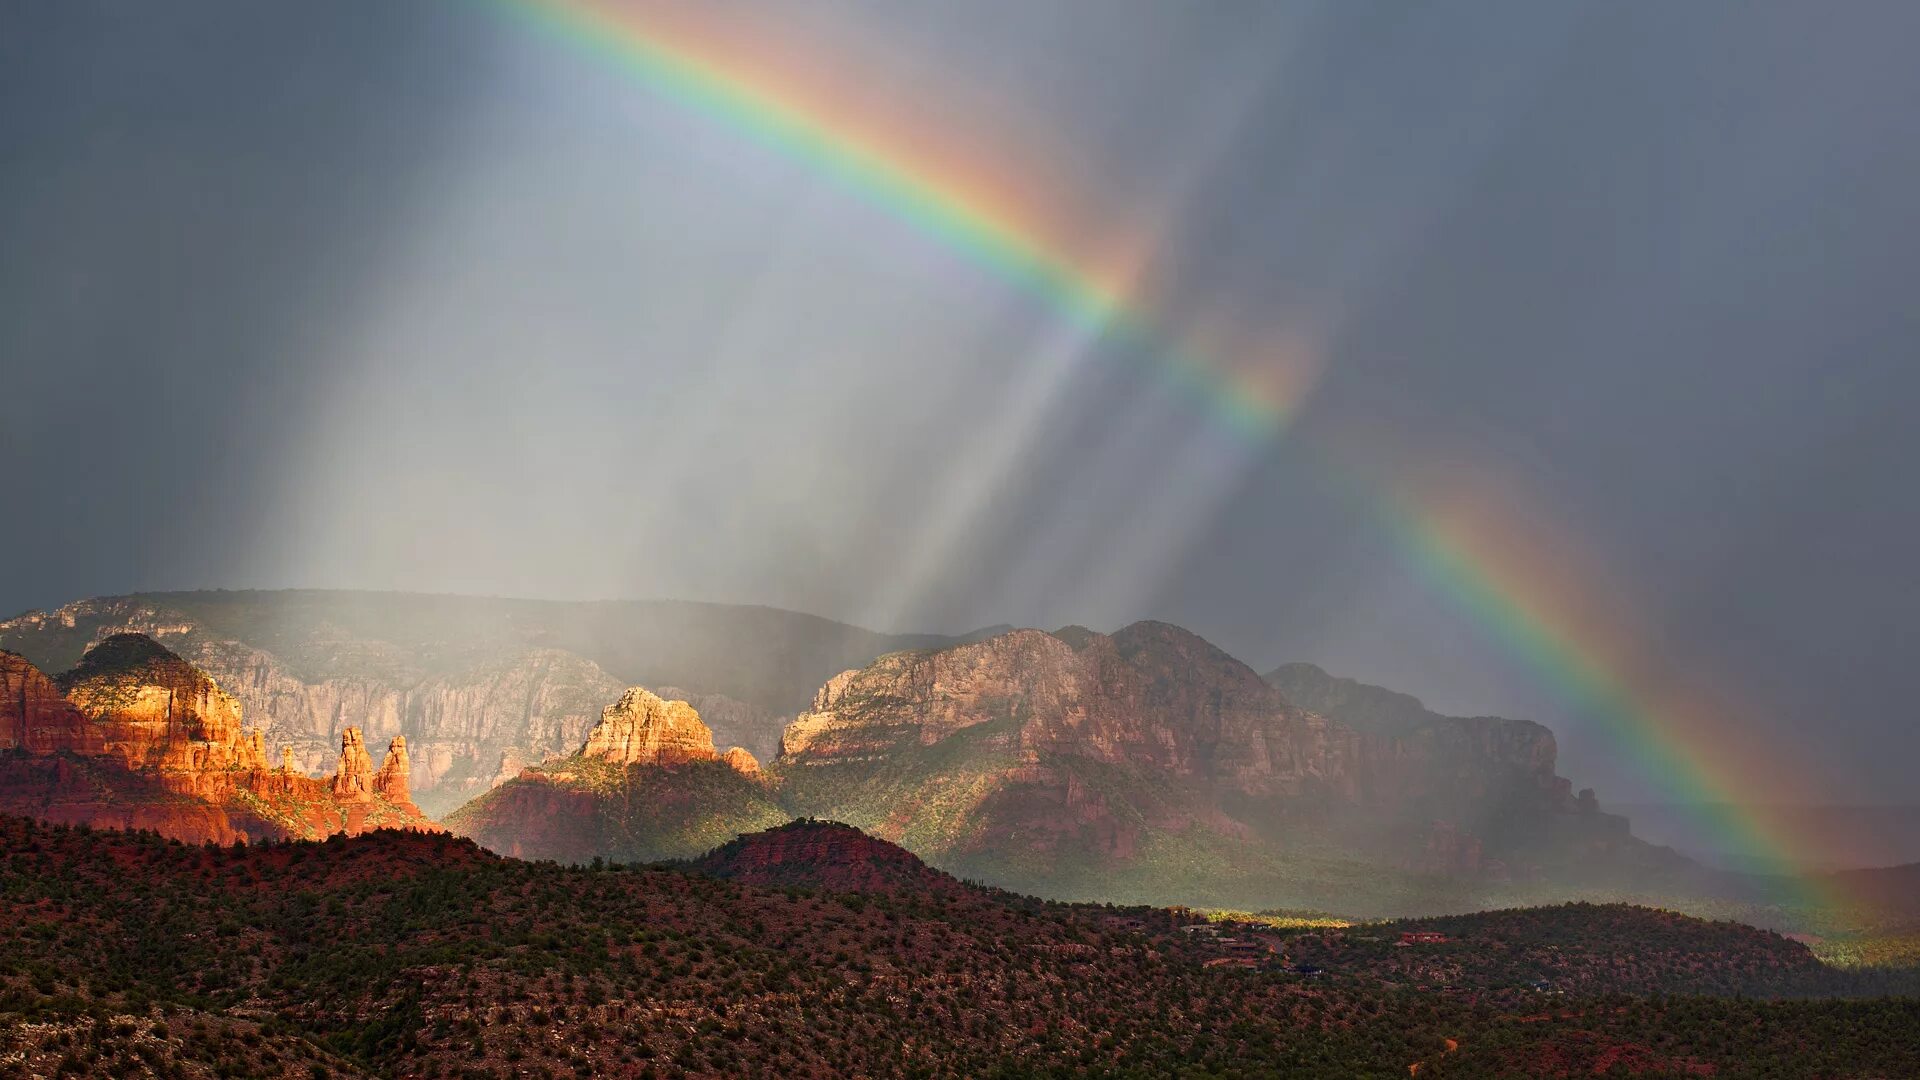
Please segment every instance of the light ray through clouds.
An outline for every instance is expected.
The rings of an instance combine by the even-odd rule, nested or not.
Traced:
[[[1016,559],[1006,581],[1014,591],[1074,571],[1093,591],[1127,603],[1152,595],[1154,583],[1252,456],[1245,449],[1277,435],[1299,398],[1277,399],[1237,363],[1195,351],[1193,342],[1168,340],[1165,318],[1103,270],[1097,271],[955,176],[918,164],[911,147],[872,142],[872,136],[698,42],[675,38],[649,23],[638,10],[598,0],[523,0],[508,7],[624,67],[650,89],[814,167],[1047,302],[1068,322],[1122,346],[1165,385],[1197,401],[1203,413],[1245,440],[1221,462],[1203,440],[1154,445],[1133,435],[1167,418],[1116,417],[1094,458],[1114,461],[1153,505],[1152,513],[1123,524],[1059,519]],[[1624,661],[1568,626],[1567,611],[1528,582],[1503,575],[1498,553],[1463,544],[1429,506],[1382,491],[1371,497],[1378,517],[1402,541],[1410,560],[1471,615],[1493,628],[1509,628],[1501,637],[1572,694],[1630,722],[1633,736],[1662,751],[1642,758],[1665,764],[1669,786],[1718,792],[1685,717],[1647,690],[1635,695]],[[1372,252],[1359,265],[1391,261],[1404,229],[1371,234]],[[1512,76],[1493,84],[1494,97],[1509,96],[1531,80]],[[1003,485],[980,479],[967,485],[970,504]],[[1049,550],[1070,550],[1081,558],[1069,568],[1044,558]],[[1499,126],[1482,116],[1476,136],[1485,141]],[[1415,217],[1431,217],[1440,208],[1417,201]],[[1032,386],[1040,392],[1057,383],[1043,372]],[[927,576],[923,569],[909,566],[907,581]],[[1003,461],[982,471],[1005,474]]]
[[[1100,362],[1110,325],[1064,320],[1044,324],[988,419],[968,435],[970,445],[953,454],[940,482],[926,485],[928,497],[903,554],[904,564],[882,578],[859,620],[869,626],[909,626],[963,551],[986,542],[996,520],[992,504],[1009,500],[1026,476],[1050,429],[1066,419],[1061,406],[1088,364]],[[1164,195],[1130,229],[1129,253],[1115,273],[1122,295],[1147,295],[1180,219],[1200,195],[1206,176],[1261,109],[1271,93],[1275,68],[1223,66],[1223,73],[1189,109],[1195,120],[1162,150],[1164,177],[1153,187]],[[1121,595],[1140,600],[1151,592],[1150,578],[1178,558],[1180,547],[1212,514],[1264,448],[1254,441],[1215,438],[1204,462],[1181,450],[1176,453],[1201,481],[1176,486],[1180,528],[1142,527],[1128,533],[1119,581],[1098,586],[1068,606],[1083,611],[1096,602],[1112,611]],[[1319,372],[1319,357],[1291,351],[1266,355],[1265,366],[1244,371],[1248,381],[1266,381],[1266,399],[1304,403]],[[1025,572],[1048,576],[1086,565],[1088,553],[1042,542],[1028,549]],[[1104,429],[1119,436],[1129,429],[1124,421]],[[1110,538],[1102,538],[1101,549],[1111,552]],[[1234,355],[1259,355],[1246,348]]]

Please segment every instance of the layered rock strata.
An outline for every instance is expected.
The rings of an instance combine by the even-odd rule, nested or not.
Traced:
[[[343,732],[339,766],[331,778],[315,779],[300,773],[290,748],[283,748],[279,767],[271,767],[263,734],[243,727],[239,703],[210,677],[143,634],[118,634],[97,643],[73,669],[51,680],[16,654],[0,653],[0,807],[43,819],[121,828],[150,828],[184,840],[226,842],[251,837],[316,837],[381,827],[435,828],[411,801],[408,785],[409,763],[404,739],[395,739],[379,772],[373,770],[357,727]]]

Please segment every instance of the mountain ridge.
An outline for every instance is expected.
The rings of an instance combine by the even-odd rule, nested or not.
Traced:
[[[1190,902],[1325,904],[1331,883],[1383,882],[1409,896],[1421,894],[1423,875],[1451,878],[1489,895],[1531,882],[1564,880],[1587,864],[1657,873],[1685,862],[1634,841],[1624,820],[1600,813],[1555,772],[1555,741],[1544,726],[1495,718],[1437,718],[1396,738],[1356,731],[1295,705],[1253,669],[1194,633],[1166,622],[1142,621],[1105,636],[1083,628],[1019,629],[974,642],[892,652],[830,677],[782,734],[781,750],[754,779],[751,801],[732,800],[696,835],[707,841],[779,815],[842,821],[905,847],[943,871],[1043,895]],[[528,770],[448,820],[496,849],[527,857],[674,857],[694,843],[687,814],[648,823],[636,815],[650,788],[664,803],[683,802],[700,775],[643,761],[615,771],[577,755]],[[648,831],[663,826],[669,843],[648,843]],[[585,746],[620,739],[593,734]],[[696,739],[703,760],[714,744]]]
[[[414,796],[429,812],[444,813],[526,767],[575,751],[605,703],[626,686],[672,687],[698,702],[723,743],[744,746],[762,761],[774,754],[785,717],[803,707],[820,681],[890,650],[960,641],[944,635],[890,635],[782,608],[672,600],[566,601],[353,590],[180,590],[89,598],[0,622],[0,648],[15,649],[46,671],[68,668],[95,642],[123,629],[146,633],[214,676],[242,702],[256,726],[292,750],[301,769],[316,772],[329,761],[347,725],[375,739],[405,734],[412,752]]]
[[[17,652],[0,652],[0,730],[0,808],[64,822],[124,828],[151,828],[179,839],[228,843],[239,840],[321,836],[387,826],[437,830],[410,800],[410,761],[405,739],[396,735],[376,770],[358,728],[344,729],[337,772],[324,780],[303,774],[284,750],[279,766],[270,763],[263,734],[243,726],[241,706],[207,674],[142,633],[120,633],[101,640],[70,669],[50,679]]]

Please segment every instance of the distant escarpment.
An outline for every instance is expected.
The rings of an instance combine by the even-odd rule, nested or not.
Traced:
[[[240,704],[210,676],[141,633],[108,636],[88,651],[72,669],[51,680],[19,654],[0,651],[0,811],[67,824],[150,829],[177,839],[226,843],[245,838],[315,838],[382,827],[435,828],[412,802],[407,787],[408,760],[404,740],[394,740],[380,769],[374,769],[356,728],[343,734],[340,770],[328,781],[300,773],[286,752],[277,766],[270,763],[263,734],[242,727]]]
[[[1146,621],[1106,636],[1075,627],[1057,633],[1023,630],[949,648],[891,654],[829,680],[787,730],[770,774],[793,812],[848,822],[964,875],[1049,894],[1177,900],[1317,900],[1319,890],[1412,888],[1420,875],[1442,874],[1490,888],[1599,873],[1613,881],[1670,868],[1672,858],[1630,838],[1622,820],[1599,814],[1556,774],[1553,735],[1538,725],[1505,720],[1440,718],[1400,728],[1349,724],[1300,706],[1245,665],[1180,627]]]
[[[48,672],[70,667],[92,645],[119,632],[142,632],[210,675],[238,701],[253,724],[308,773],[328,767],[346,728],[359,728],[370,743],[405,736],[411,753],[411,790],[428,813],[442,814],[526,767],[575,752],[605,705],[629,685],[647,685],[697,708],[723,745],[742,745],[763,762],[777,752],[780,729],[827,677],[892,650],[952,643],[950,638],[880,634],[819,618],[768,608],[660,601],[575,603],[410,594],[295,590],[163,593],[93,599],[0,622],[0,648],[14,649]]]
[[[502,854],[567,861],[681,858],[796,816],[847,822],[950,873],[1054,897],[1268,906],[1285,903],[1378,912],[1456,908],[1594,883],[1620,888],[1673,871],[1685,861],[1641,843],[1555,772],[1555,740],[1543,726],[1494,718],[1409,717],[1406,723],[1354,725],[1300,706],[1241,662],[1181,628],[1148,621],[1106,636],[1074,627],[1056,634],[1024,629],[945,648],[896,652],[830,678],[783,734],[780,754],[765,767],[739,746],[721,755],[695,707],[634,687],[606,707],[576,754],[532,767],[454,813],[449,826]]]
[[[740,746],[718,753],[710,730],[688,702],[666,700],[641,687],[632,687],[606,708],[576,754],[525,769],[515,778],[477,797],[447,818],[448,827],[494,851],[514,857],[578,862],[601,856],[624,862],[693,857],[741,834],[789,820],[764,782],[757,759]]]

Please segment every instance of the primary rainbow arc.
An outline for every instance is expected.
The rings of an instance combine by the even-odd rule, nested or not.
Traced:
[[[1278,437],[1298,404],[1297,393],[1272,391],[1219,359],[1158,334],[1146,306],[994,205],[992,197],[915,160],[911,151],[882,144],[806,103],[758,71],[667,32],[608,0],[488,0],[493,4],[613,63],[661,95],[762,145],[804,162],[918,230],[1041,299],[1061,316],[1118,341],[1129,355],[1238,438],[1257,441]],[[1717,774],[1711,747],[1691,745],[1685,725],[1664,714],[1653,693],[1638,685],[1604,642],[1583,638],[1579,621],[1554,608],[1539,590],[1414,501],[1363,485],[1362,502],[1421,576],[1538,671],[1570,702],[1607,720],[1648,770],[1676,794],[1738,805],[1739,779]],[[1711,813],[1707,825],[1745,848],[1771,852],[1783,870],[1802,863],[1785,833],[1749,811]],[[1794,898],[1815,903],[1810,891]]]

